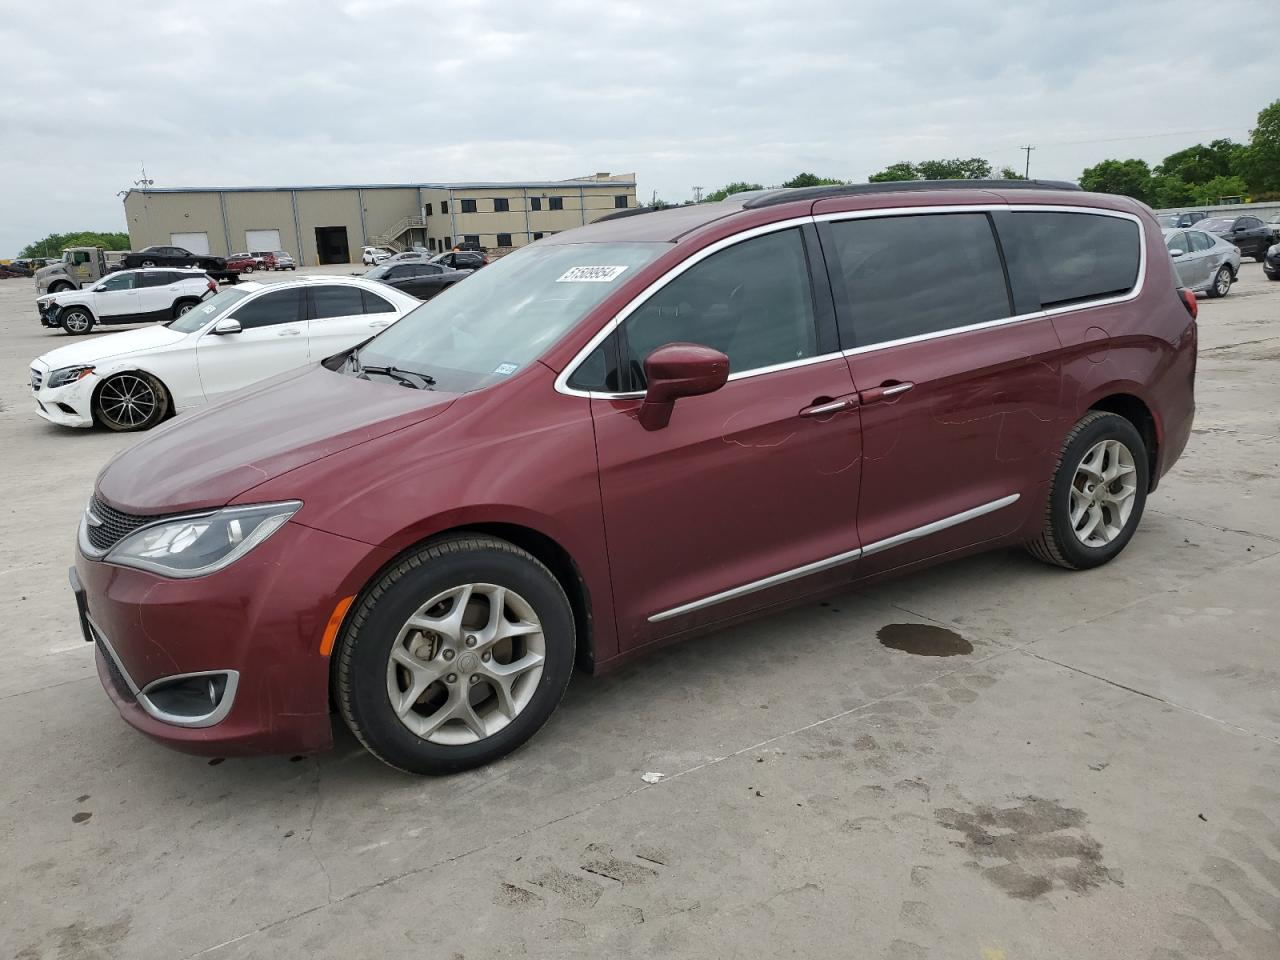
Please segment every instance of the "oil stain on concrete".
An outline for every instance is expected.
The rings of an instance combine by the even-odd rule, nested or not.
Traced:
[[[884,626],[877,631],[877,637],[883,647],[921,656],[946,657],[971,654],[973,650],[972,644],[954,631],[933,625],[914,623],[897,623]]]
[[[963,833],[964,839],[956,843],[974,857],[974,864],[984,877],[1014,899],[1037,900],[1058,886],[1076,893],[1085,893],[1106,883],[1119,883],[1118,875],[1104,866],[1101,845],[1085,831],[1086,816],[1081,810],[1065,807],[1052,800],[1029,796],[1010,807],[979,806],[968,812],[947,808],[936,810],[935,817],[944,827]]]

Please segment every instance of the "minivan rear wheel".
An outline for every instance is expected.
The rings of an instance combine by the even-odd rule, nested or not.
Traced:
[[[346,724],[370,752],[389,765],[414,774],[447,774],[490,762],[521,746],[547,721],[564,694],[572,669],[576,639],[572,609],[560,583],[538,559],[508,542],[491,536],[462,534],[433,541],[403,559],[367,590],[350,615],[334,654],[334,695]]]
[[[1026,545],[1031,554],[1046,563],[1077,570],[1099,566],[1119,555],[1132,537],[1143,514],[1149,478],[1147,452],[1141,435],[1130,421],[1113,413],[1094,411],[1082,418],[1067,436],[1050,491],[1043,528],[1040,536]]]

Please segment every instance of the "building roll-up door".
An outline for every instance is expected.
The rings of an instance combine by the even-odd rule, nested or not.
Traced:
[[[171,245],[185,249],[192,253],[205,255],[210,253],[208,235],[205,231],[198,233],[171,233]]]
[[[246,248],[251,252],[272,252],[284,249],[281,244],[280,230],[247,230],[246,235]]]

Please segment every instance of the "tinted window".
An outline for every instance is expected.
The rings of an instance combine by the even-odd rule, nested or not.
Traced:
[[[351,286],[327,285],[311,287],[313,318],[318,319],[359,315],[364,312],[360,288]]]
[[[858,219],[831,224],[837,263],[850,306],[843,319],[842,342],[847,346],[867,346],[1000,319],[1012,314],[1006,282],[990,221],[984,213],[964,213]]]
[[[1140,238],[1137,224],[1131,220],[1104,215],[1033,211],[1014,213],[1014,218],[1021,231],[1021,242],[1028,245],[1038,264],[1035,268],[1042,307],[1046,308],[1123,294],[1131,290],[1137,279],[1140,255]]]
[[[157,287],[166,286],[185,278],[182,275],[166,271],[155,271],[139,275],[140,283],[139,285],[143,287]]]
[[[731,375],[816,355],[815,323],[803,241],[798,230],[791,229],[744,241],[715,254],[686,271],[656,293],[625,321],[623,326],[633,377],[642,385],[644,359],[655,349],[671,342],[692,342],[712,347],[728,355]]]
[[[248,329],[298,321],[302,316],[303,288],[294,288],[286,290],[269,292],[250,301],[235,312],[234,318],[239,321],[243,329]]]
[[[1250,229],[1263,226],[1262,221],[1253,217],[1241,217],[1237,225]]]
[[[1192,251],[1201,252],[1209,250],[1214,244],[1210,237],[1204,233],[1199,231],[1192,231],[1185,234],[1189,239]]]
[[[580,390],[615,393],[622,392],[616,356],[616,335],[611,335],[586,357],[567,381],[569,387]]]
[[[363,306],[363,312],[367,314],[395,312],[395,308],[387,301],[381,297],[368,291],[362,290]]]

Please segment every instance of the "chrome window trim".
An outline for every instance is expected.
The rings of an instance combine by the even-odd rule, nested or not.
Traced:
[[[643,290],[598,331],[564,368],[554,382],[554,389],[562,394],[593,399],[615,400],[643,398],[644,391],[614,392],[580,390],[568,386],[568,381],[593,350],[652,295],[702,259],[744,240],[779,230],[810,224],[892,216],[977,212],[1053,212],[1101,215],[1130,220],[1138,227],[1139,267],[1134,287],[1126,294],[1030,312],[1009,317],[833,352],[799,360],[730,374],[730,381],[758,376],[824,361],[839,356],[846,357],[1006,325],[1056,316],[1130,301],[1139,297],[1145,285],[1148,259],[1142,220],[1135,214],[1101,207],[1015,202],[993,202],[978,204],[889,207],[808,215],[760,226],[718,241],[678,264]]]
[[[942,531],[1011,505],[1020,499],[1020,494],[1015,493],[850,551],[794,568],[656,613],[647,618],[650,623],[660,622],[782,584],[905,544]]]

